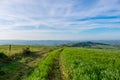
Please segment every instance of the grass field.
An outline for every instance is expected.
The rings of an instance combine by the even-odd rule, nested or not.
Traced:
[[[30,46],[30,50],[35,53],[30,56],[23,57],[18,60],[14,60],[6,64],[7,63],[1,63],[4,64],[0,66],[0,80],[120,80],[120,50],[108,49],[98,49],[80,48],[58,48],[57,50],[53,50],[57,48],[53,47],[47,46],[46,47],[40,46]],[[11,56],[12,55],[17,52],[17,53],[21,54],[23,48],[27,46],[14,46],[11,52]],[[0,51],[5,51],[5,47],[7,51],[8,46],[2,46],[1,48],[0,46]]]
[[[120,80],[120,51],[118,50],[105,50],[89,49],[82,49],[70,48],[66,48],[66,50],[65,48],[61,54],[61,61],[60,59],[61,64],[61,68],[64,76],[66,80]]]
[[[11,55],[18,53],[22,53],[23,48],[29,47],[31,51],[43,51],[41,50],[46,51],[48,51],[52,49],[54,47],[48,46],[39,46],[25,45],[12,45],[11,48],[10,56]],[[9,55],[9,45],[4,45],[0,46],[0,52],[2,52],[6,54],[7,55]]]
[[[28,78],[24,79],[27,80],[46,80],[52,71],[52,66],[56,57],[56,56],[60,50],[56,50],[56,51],[51,52],[48,56],[42,59],[37,67],[36,69],[35,67],[35,69]]]
[[[40,60],[44,57],[51,51],[55,49],[55,47],[47,46],[32,46],[16,45],[12,45],[12,48],[9,56],[8,52],[9,54],[9,46],[7,45],[3,46],[0,46],[0,52],[3,53],[8,56],[9,57],[7,57],[4,59],[2,59],[1,55],[0,58],[0,80],[19,80],[23,79],[23,78],[28,76],[31,71],[37,66]],[[23,48],[27,48],[25,47],[29,47],[31,52],[31,55],[25,56],[23,56]],[[13,56],[17,59],[12,59],[11,61],[12,56]],[[14,54],[19,54],[17,55]],[[10,61],[9,59],[10,57]]]

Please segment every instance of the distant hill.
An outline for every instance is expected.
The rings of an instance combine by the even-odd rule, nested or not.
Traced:
[[[120,40],[97,40],[93,42],[96,42],[108,44],[115,45],[119,45],[120,47]]]
[[[62,45],[62,46],[69,47],[77,47],[90,48],[103,49],[117,49],[119,48],[110,44],[101,43],[97,42],[92,42],[88,41],[86,42],[79,42],[67,44]]]
[[[108,45],[110,44],[99,43],[93,42],[87,41],[89,42],[82,42],[76,43],[69,45],[72,47],[90,47],[98,45]]]

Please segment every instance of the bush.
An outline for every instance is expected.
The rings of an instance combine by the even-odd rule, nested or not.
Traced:
[[[0,52],[0,59],[4,59],[8,57],[4,54],[5,53]]]
[[[7,58],[8,60],[8,58],[4,53],[0,52],[0,62],[5,62]]]
[[[6,74],[4,71],[0,71],[0,76],[2,76]]]
[[[8,63],[13,60],[11,59],[13,58],[6,56],[8,55],[3,54],[5,53],[0,52],[0,63]]]
[[[30,48],[26,47],[28,48],[24,48],[22,54],[23,52],[23,55],[27,56],[31,55],[31,53]]]

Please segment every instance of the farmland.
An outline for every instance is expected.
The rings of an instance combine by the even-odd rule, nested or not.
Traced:
[[[29,46],[30,47],[31,55],[23,56],[18,57],[11,61],[6,63],[5,62],[1,62],[2,65],[0,65],[0,79],[3,80],[120,80],[120,50],[115,49],[93,49],[87,48],[69,47],[60,47],[42,46]],[[13,46],[11,51],[11,55],[7,55],[9,54],[9,51],[7,51],[8,47],[9,46],[0,46],[0,52],[3,52],[5,55],[10,56],[14,55],[15,54],[23,54],[23,48],[28,47],[28,46]]]

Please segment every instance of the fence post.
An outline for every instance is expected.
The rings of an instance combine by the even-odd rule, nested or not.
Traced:
[[[12,45],[9,45],[9,55],[10,57]]]

